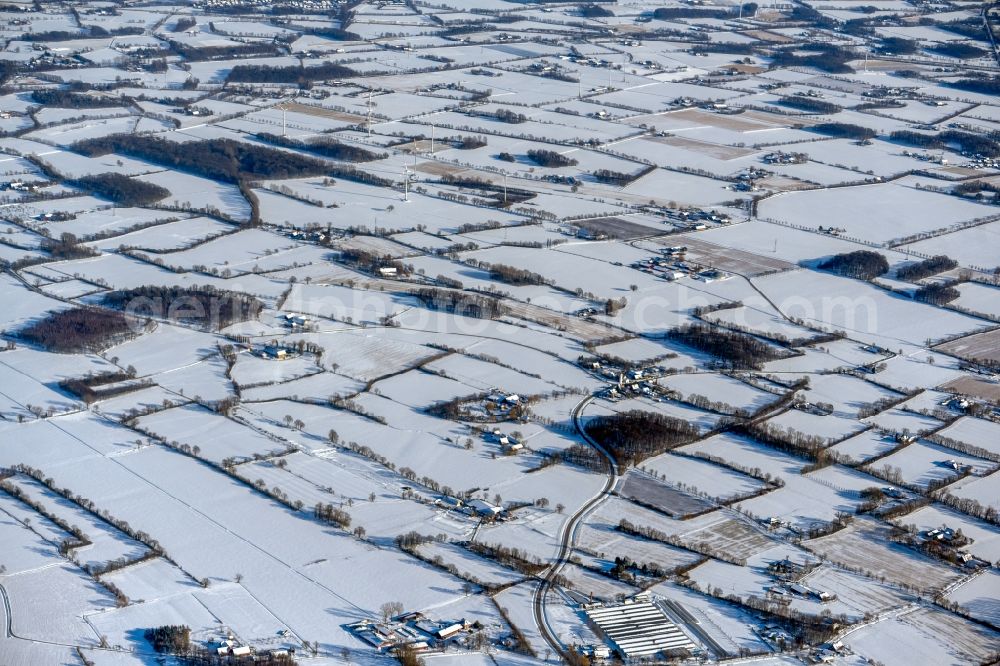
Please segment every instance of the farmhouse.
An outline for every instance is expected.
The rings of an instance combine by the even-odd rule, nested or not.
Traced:
[[[465,628],[465,622],[458,622],[460,623],[455,623],[444,626],[436,630],[435,634],[440,640],[445,640],[457,634]]]
[[[271,358],[278,360],[285,360],[288,356],[288,352],[286,349],[273,345],[269,345],[265,347],[261,353],[261,357],[266,359]]]
[[[310,322],[309,318],[302,315],[298,315],[290,313],[286,313],[284,316],[286,325],[287,325],[293,328],[303,328],[308,326]]]
[[[221,641],[220,643],[216,648],[217,655],[242,657],[251,655],[253,651],[249,645],[240,645],[231,638]]]
[[[466,505],[470,512],[479,515],[490,517],[497,517],[504,513],[504,508],[479,499],[474,499],[469,501]]]
[[[355,635],[373,647],[379,652],[385,651],[401,645],[407,645],[419,652],[430,648],[426,635],[417,626],[404,623],[377,623],[367,620],[363,620],[351,626]]]

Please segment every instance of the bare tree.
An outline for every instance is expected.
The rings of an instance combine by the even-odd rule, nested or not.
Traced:
[[[398,601],[394,601],[390,602],[385,602],[380,606],[379,611],[380,616],[383,622],[386,622],[393,617],[402,614],[404,607],[402,603]]]

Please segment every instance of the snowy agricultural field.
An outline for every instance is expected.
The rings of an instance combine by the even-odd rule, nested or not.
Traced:
[[[705,206],[718,205],[724,201],[732,201],[733,193],[724,182],[708,178],[659,169],[630,184],[626,191],[639,197],[649,197],[668,203],[672,201],[683,206]]]
[[[731,654],[738,654],[741,648],[769,652],[767,646],[753,630],[747,612],[740,608],[696,593],[683,586],[668,582],[655,585],[651,591],[658,596],[672,601],[678,604],[704,626],[705,632]]]
[[[800,477],[784,476],[785,486],[765,494],[739,503],[741,508],[763,518],[776,517],[791,524],[795,528],[805,530],[834,520],[838,512],[852,513],[861,502],[861,490],[880,483],[874,478],[846,467],[830,466]]]
[[[749,330],[760,334],[766,337],[782,337],[793,340],[812,337],[814,333],[802,327],[793,324],[777,315],[762,302],[761,306],[731,308],[710,313],[705,316],[708,320],[726,325],[734,325],[739,326],[741,330]]]
[[[453,231],[462,224],[487,222],[493,220],[504,222],[516,219],[508,213],[468,206],[447,205],[440,200],[411,191],[408,202],[403,202],[403,192],[340,180],[333,186],[325,186],[318,180],[297,180],[283,183],[299,196],[322,202],[326,209],[283,196],[257,192],[261,199],[262,217],[272,224],[304,226],[310,222],[322,222],[341,229],[354,226],[387,228],[408,231],[414,229],[418,218],[426,221],[427,230],[433,233],[444,230]]]
[[[988,523],[970,517],[948,508],[939,506],[928,506],[901,517],[898,522],[905,525],[914,525],[921,532],[949,527],[955,530],[961,529],[962,532],[971,542],[962,548],[984,561],[995,561],[1000,549],[1000,538]]]
[[[894,350],[901,343],[922,346],[928,340],[936,340],[974,331],[985,326],[985,322],[962,314],[932,308],[907,298],[885,292],[862,282],[819,272],[799,273],[803,281],[790,280],[787,275],[767,276],[757,279],[756,283],[779,307],[788,316],[798,317],[846,331],[867,341],[883,344]],[[916,330],[908,323],[915,320],[925,321],[925,325]]]
[[[726,247],[739,249],[743,251],[796,264],[818,258],[859,249],[855,243],[826,234],[819,234],[778,224],[769,223],[761,219],[755,219],[736,225],[709,229],[698,233],[696,238]],[[885,253],[892,263],[895,258],[903,259],[904,255],[889,251]],[[684,235],[675,239],[683,244]]]
[[[920,591],[942,589],[950,583],[960,579],[962,575],[960,571],[887,539],[888,529],[867,519],[855,520],[853,525],[827,536],[805,542],[805,548],[836,563],[859,569],[867,575],[873,574],[888,581]]]
[[[995,468],[997,464],[925,441],[918,441],[880,460],[874,464],[881,468],[898,469],[904,482],[922,487],[931,482],[951,478],[956,472],[956,467],[970,467],[975,475],[980,475]]]
[[[144,431],[174,447],[187,445],[193,449],[200,441],[206,445],[194,454],[219,463],[226,458],[248,459],[257,454],[267,454],[287,448],[287,443],[267,437],[239,423],[195,405],[185,405],[140,418],[137,425]]]
[[[494,563],[456,545],[431,543],[420,548],[421,554],[432,559],[440,557],[444,563],[454,565],[459,571],[463,578],[480,580],[486,583],[497,585],[509,584],[519,582],[523,577],[512,571],[503,569]]]
[[[706,494],[720,501],[725,501],[740,496],[760,491],[766,487],[764,483],[748,476],[713,463],[692,458],[673,455],[668,453],[645,461],[643,467],[654,474],[659,476],[671,485],[679,485],[689,488],[700,494]]]
[[[681,374],[663,379],[657,382],[662,386],[678,391],[689,400],[691,395],[712,396],[713,400],[729,405],[738,409],[742,408],[752,412],[774,401],[775,396],[733,378],[716,374],[696,375],[685,375]]]
[[[926,433],[937,430],[944,423],[935,417],[915,413],[900,409],[893,408],[868,418],[867,421],[883,431],[892,432]]]
[[[757,468],[773,476],[787,480],[791,477],[799,475],[806,462],[802,459],[789,454],[775,450],[753,440],[726,433],[722,433],[683,447],[679,450],[695,454],[702,453],[716,457],[744,468]]]
[[[66,523],[78,527],[90,543],[74,550],[77,560],[84,566],[99,567],[119,558],[129,560],[144,556],[149,550],[145,545],[132,539],[112,526],[89,513],[29,477],[17,476],[10,481],[10,486],[19,490],[28,499],[45,507],[47,511]],[[41,518],[31,507],[13,504],[4,511],[22,521],[37,522],[36,531],[43,531],[49,542],[58,543],[65,538],[65,533],[48,520]]]
[[[969,183],[996,181],[990,161],[958,151],[994,153],[1000,110],[971,72],[989,73],[989,58],[945,58],[938,47],[972,44],[979,10],[881,0],[862,10],[840,1],[727,15],[645,2],[599,8],[456,0],[437,5],[362,2],[340,17],[325,3],[306,3],[277,18],[261,6],[118,7],[87,0],[75,6],[18,7],[4,13],[5,56],[0,173],[0,308],[0,597],[0,664],[126,666],[187,657],[154,653],[145,629],[186,625],[194,647],[214,652],[225,636],[257,652],[295,648],[295,663],[383,665],[395,659],[367,638],[427,640],[427,665],[559,666],[568,648],[624,650],[587,621],[588,603],[618,604],[643,591],[700,647],[691,658],[711,664],[748,655],[767,666],[824,659],[843,640],[838,666],[986,663],[999,642],[990,563],[1000,558],[997,386],[986,367],[998,308],[990,275],[998,260],[990,193],[961,197]],[[146,287],[229,290],[261,302],[250,318],[222,328],[153,314],[123,343],[106,292]],[[886,275],[866,282],[819,269],[825,259],[861,250],[885,255]],[[960,528],[973,562],[958,565],[900,536]],[[804,56],[826,39],[855,53],[840,72],[783,63],[777,51]],[[960,268],[910,283],[897,279],[898,269],[939,253],[955,258]],[[916,287],[944,284],[978,268],[948,305],[918,301]],[[121,133],[122,152],[89,157],[74,144]],[[192,166],[182,159],[211,139],[238,145]],[[915,53],[888,55],[889,37],[918,40]],[[928,149],[910,149],[893,132],[927,135]],[[795,614],[779,622],[751,608],[762,602]],[[164,153],[127,145],[128,137],[165,141]],[[619,423],[621,438],[591,427],[597,417]],[[700,329],[682,345],[673,330],[689,323]],[[795,108],[797,95],[839,107]],[[569,160],[551,167],[534,150],[551,151]],[[775,575],[786,564],[805,593]],[[466,621],[448,640],[437,629]],[[837,633],[816,637],[831,616]],[[52,327],[72,307],[76,322]]]
[[[1000,316],[1000,306],[998,302],[1000,298],[1000,290],[996,287],[973,282],[961,284],[957,287],[961,295],[956,299],[955,304],[970,311],[994,317]]]
[[[853,416],[831,414],[809,411],[805,409],[793,409],[780,414],[769,420],[770,424],[783,430],[810,434],[821,438],[831,443],[850,437],[865,429],[865,424],[858,422]]]
[[[953,615],[941,615],[925,609],[917,609],[910,612],[891,616],[884,621],[863,628],[847,637],[845,641],[852,649],[882,660],[907,660],[912,662],[941,663],[967,663],[976,661],[989,653],[997,638],[997,634],[986,628]]]
[[[670,400],[657,400],[644,397],[630,397],[617,402],[613,402],[605,400],[596,400],[588,405],[584,417],[605,415],[624,412],[634,409],[656,412],[672,418],[686,420],[705,431],[711,430],[717,423],[720,417],[718,414],[682,403]]]
[[[888,584],[878,583],[874,584],[864,576],[827,565],[814,570],[801,580],[803,584],[822,591],[833,591],[837,598],[833,603],[824,603],[816,601],[795,600],[792,605],[806,612],[822,613],[823,608],[828,608],[834,613],[843,612],[855,618],[862,617],[867,613],[876,613],[900,606],[911,601],[912,597]]]
[[[960,498],[973,500],[985,506],[996,508],[1000,507],[1000,495],[998,495],[998,483],[1000,483],[1000,472],[995,472],[985,476],[971,476],[961,480],[949,486],[948,492]]]
[[[297,263],[306,263],[323,255],[317,248],[303,248],[298,243],[273,233],[261,230],[245,230],[202,243],[189,249],[176,251],[160,257],[168,265],[181,268],[182,272],[192,270],[192,266],[199,266],[206,270],[229,271],[235,274],[241,274],[263,270],[279,270]]]
[[[852,461],[864,461],[877,456],[888,453],[896,447],[898,443],[893,435],[884,433],[877,429],[873,428],[863,431],[832,446],[829,450],[845,456]]]
[[[1000,456],[1000,424],[980,418],[964,417],[957,420],[937,433],[940,436],[961,442],[987,451],[994,456]]]
[[[627,553],[638,562],[653,563],[666,570],[691,564],[698,560],[697,555],[674,546],[627,535],[617,529],[617,519],[612,523],[595,514],[589,519],[588,524],[580,531],[580,545],[589,552],[594,553],[606,562],[619,553]]]
[[[986,570],[979,576],[949,592],[948,599],[959,604],[975,619],[995,624],[1000,617],[995,601],[1000,589],[1000,574],[993,570]]]
[[[310,356],[304,355],[282,360],[266,359],[243,352],[239,357],[237,363],[230,372],[230,377],[235,384],[239,385],[242,392],[246,387],[279,384],[283,384],[324,372]]]
[[[141,208],[116,207],[104,204],[100,208],[79,213],[73,220],[50,222],[44,220],[46,229],[53,235],[60,235],[64,233],[70,233],[82,238],[94,237],[98,238],[109,237],[108,240],[95,242],[94,247],[110,249],[109,243],[115,241],[120,245],[127,242],[131,230],[150,230],[162,225],[169,225],[177,221],[186,221],[187,215]]]
[[[110,593],[70,563],[61,563],[57,560],[44,570],[24,573],[17,576],[5,577],[4,586],[10,609],[10,629],[13,634],[28,639],[84,645],[93,647],[99,645],[99,637],[91,626],[84,619],[83,614],[114,608],[114,600]]]
[[[302,334],[301,339],[307,342],[314,342],[325,350],[322,361],[323,367],[336,370],[338,374],[364,381],[372,381],[384,375],[391,374],[405,368],[414,366],[427,359],[440,353],[421,344],[420,336],[410,336],[411,340],[396,340],[388,336],[366,333],[362,330],[355,329],[338,332],[310,334]]]
[[[989,216],[993,213],[989,207],[933,192],[893,183],[851,187],[848,194],[840,188],[802,192],[787,192],[766,201],[759,207],[761,216],[811,228],[836,227],[846,230],[840,234],[846,238],[879,243],[944,229]]]
[[[167,189],[172,194],[163,203],[189,210],[214,210],[238,220],[245,220],[249,215],[249,206],[234,185],[223,184],[177,171],[162,171],[137,177],[141,180]]]
[[[1000,222],[992,222],[974,228],[957,231],[930,239],[917,241],[901,247],[900,250],[911,250],[915,252],[934,254],[944,254],[953,258],[962,266],[991,271],[998,264],[996,254],[993,250],[995,239],[1000,233]]]
[[[123,244],[142,251],[159,252],[182,249],[194,244],[204,242],[215,237],[230,233],[234,230],[233,226],[215,219],[198,216],[168,221],[157,220],[157,224],[146,226],[136,222],[137,230],[94,243],[95,247],[104,250],[112,250]],[[121,209],[116,209],[114,215],[121,215]],[[101,230],[108,224],[106,220],[102,224]]]
[[[81,110],[77,109],[42,108],[34,113],[35,117],[42,126],[59,124],[84,120],[94,121],[106,118],[111,118],[132,115],[127,108],[113,108]]]

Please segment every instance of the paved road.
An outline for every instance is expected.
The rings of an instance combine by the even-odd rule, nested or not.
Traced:
[[[591,395],[583,399],[573,410],[573,422],[584,441],[604,457],[608,465],[608,477],[602,489],[592,498],[571,515],[563,525],[560,536],[560,548],[556,560],[541,576],[540,582],[534,593],[533,604],[534,618],[542,636],[556,654],[562,657],[566,654],[565,648],[549,625],[545,607],[545,598],[552,586],[554,580],[569,559],[575,546],[577,531],[582,519],[609,496],[617,484],[619,477],[618,465],[610,454],[584,431],[580,423],[580,415],[585,407],[595,398]]]
[[[12,628],[12,618],[10,604],[5,590],[0,584],[0,599],[3,603],[4,614],[5,618],[4,625],[4,638],[8,639],[13,637]]]

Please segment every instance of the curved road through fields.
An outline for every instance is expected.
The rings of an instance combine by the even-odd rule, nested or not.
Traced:
[[[577,533],[581,520],[609,496],[619,481],[619,468],[613,457],[598,443],[585,432],[580,423],[580,415],[585,407],[595,398],[591,394],[575,406],[572,415],[574,425],[584,441],[604,457],[608,466],[608,478],[600,491],[571,515],[563,525],[560,534],[560,546],[557,558],[541,576],[533,597],[533,610],[535,621],[543,638],[560,657],[565,657],[566,650],[548,623],[545,607],[545,599],[556,577],[569,559],[575,546]]]

